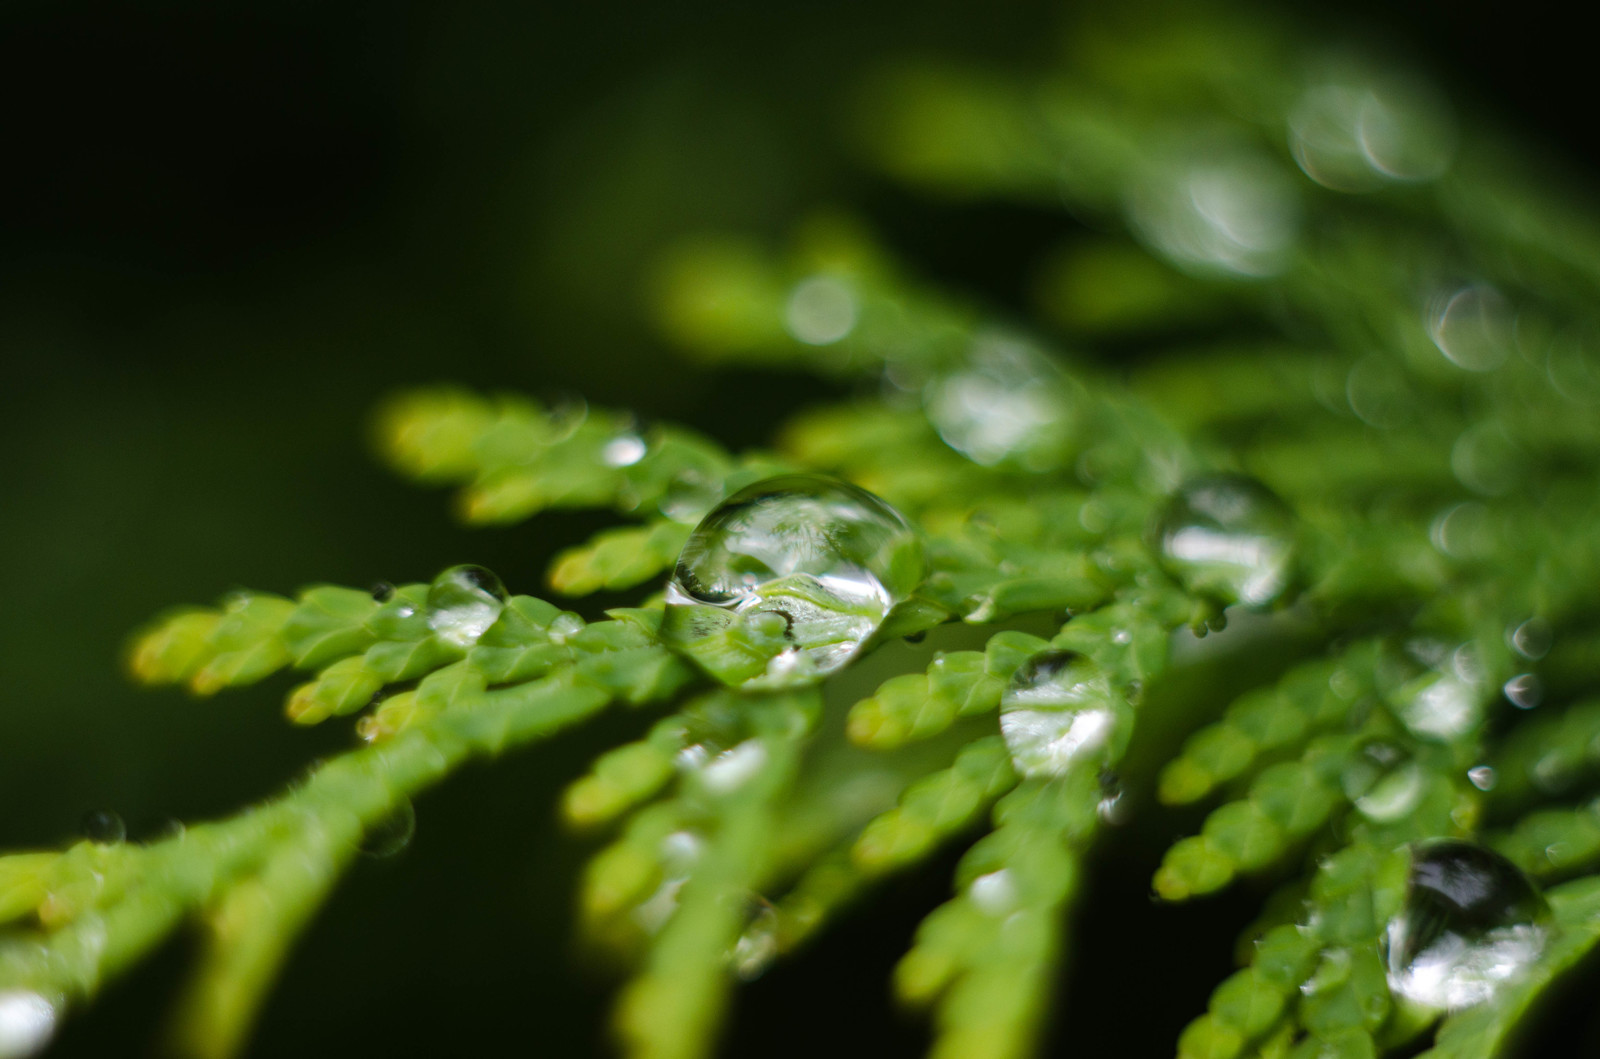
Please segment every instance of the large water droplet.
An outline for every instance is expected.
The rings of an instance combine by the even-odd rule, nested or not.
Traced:
[[[1098,770],[1117,758],[1131,728],[1131,707],[1113,692],[1106,674],[1094,662],[1073,652],[1053,650],[1034,656],[1018,670],[1001,698],[1000,728],[1017,772],[1030,777],[1060,777],[1080,763],[1092,762]]]
[[[360,852],[373,858],[385,858],[397,855],[409,845],[416,832],[416,816],[414,807],[410,799],[404,799],[393,811],[367,828],[359,844]]]
[[[84,837],[95,844],[110,845],[122,842],[126,839],[127,830],[123,820],[117,813],[107,810],[93,810],[84,814],[80,822],[80,830]]]
[[[59,1016],[56,1006],[38,993],[24,989],[2,989],[0,993],[0,1059],[20,1059],[38,1054],[48,1045],[54,1034]]]
[[[901,515],[882,500],[854,486],[822,476],[792,475],[763,480],[734,494],[703,519],[685,544],[666,592],[667,606],[662,628],[664,638],[715,677],[732,686],[783,687],[813,682],[845,665],[878,628],[893,607],[907,598],[921,581],[925,568],[919,540]]]
[[[1236,474],[1212,474],[1189,479],[1169,501],[1156,526],[1157,544],[1163,564],[1189,591],[1229,604],[1238,603],[1258,609],[1282,600],[1293,586],[1296,571],[1295,518],[1283,501],[1255,479]]]
[[[1457,1010],[1482,1002],[1540,956],[1547,935],[1542,922],[1548,907],[1532,883],[1510,862],[1492,851],[1461,841],[1440,841],[1420,848],[1414,853],[1406,905],[1387,926],[1388,982],[1392,992],[1428,1009]]]
[[[966,367],[930,382],[924,392],[924,406],[929,420],[947,444],[982,466],[1011,462],[1028,470],[1041,471],[1064,467],[1072,458],[1074,395],[1067,379],[1055,364],[1024,341],[997,332],[978,336]]]
[[[429,626],[440,640],[462,649],[470,648],[499,617],[509,596],[497,575],[483,567],[469,564],[451,567],[439,575],[431,584],[427,598],[427,620]]]

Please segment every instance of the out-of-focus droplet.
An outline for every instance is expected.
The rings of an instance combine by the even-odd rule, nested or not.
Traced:
[[[1553,630],[1549,622],[1541,617],[1535,616],[1509,630],[1508,641],[1511,647],[1524,658],[1533,661],[1543,658],[1548,652],[1553,641]]]
[[[1193,478],[1183,484],[1166,505],[1155,527],[1156,543],[1163,566],[1191,592],[1229,605],[1237,603],[1253,608],[1265,608],[1286,599],[1296,578],[1296,523],[1293,514],[1278,497],[1255,479],[1235,474],[1215,474]]]
[[[690,524],[698,523],[721,499],[723,486],[720,480],[704,473],[691,469],[679,473],[671,479],[658,502],[659,508],[664,515],[675,522]]]
[[[373,584],[370,590],[371,598],[378,603],[385,603],[392,599],[396,588],[392,583],[385,581],[378,581]]]
[[[1533,709],[1542,701],[1543,693],[1542,683],[1536,675],[1529,673],[1523,673],[1512,677],[1504,684],[1503,691],[1508,701],[1521,710]]]
[[[987,466],[1007,462],[1035,472],[1057,469],[1072,462],[1077,407],[1070,383],[1055,364],[1025,341],[998,332],[977,337],[968,362],[960,371],[932,380],[923,391],[926,416],[946,443],[975,462]]]
[[[1496,786],[1498,777],[1495,769],[1488,765],[1478,765],[1468,770],[1467,774],[1470,782],[1479,790],[1488,792]]]
[[[103,845],[112,845],[125,841],[127,833],[126,826],[122,818],[117,813],[107,810],[91,810],[82,817],[80,823],[80,832],[91,842]]]
[[[1369,192],[1391,182],[1418,182],[1437,178],[1449,167],[1455,148],[1455,129],[1446,104],[1427,85],[1397,78],[1344,80],[1312,87],[1292,109],[1289,119],[1290,149],[1302,170],[1316,182],[1336,191]]]
[[[1115,826],[1122,825],[1128,821],[1130,811],[1127,797],[1119,776],[1110,769],[1103,769],[1100,775],[1100,798],[1096,805],[1096,814],[1102,823]]]
[[[508,594],[497,575],[483,567],[469,564],[451,567],[439,575],[430,586],[427,598],[427,620],[429,626],[440,640],[462,649],[470,648],[499,617],[508,599]]]
[[[706,515],[685,544],[666,592],[667,606],[662,628],[664,638],[714,676],[733,686],[782,687],[811,683],[847,664],[897,604],[914,592],[926,571],[919,539],[901,515],[878,497],[847,483],[816,475],[791,475],[765,480],[740,491]]]
[[[994,918],[1004,917],[1016,909],[1018,901],[1016,881],[1010,869],[1000,869],[976,877],[969,885],[967,891],[968,898],[979,911]]]
[[[821,275],[807,278],[795,285],[786,304],[784,318],[786,328],[792,337],[803,343],[820,346],[833,344],[843,339],[854,329],[858,314],[857,298],[851,287],[842,280],[833,276]]]
[[[1018,669],[1001,698],[1000,728],[1017,772],[1028,777],[1060,777],[1084,763],[1103,768],[1118,757],[1131,727],[1131,707],[1113,692],[1104,670],[1084,656],[1069,651],[1051,650],[1035,656]]]
[[[1483,704],[1482,689],[1453,672],[1431,672],[1407,683],[1396,695],[1395,705],[1401,720],[1412,733],[1424,738],[1450,741],[1470,731],[1482,720]]]
[[[1281,271],[1286,264],[1297,234],[1299,207],[1293,186],[1280,166],[1267,157],[1245,152],[1231,153],[1210,144],[1204,161],[1179,166],[1139,194],[1132,203],[1131,218],[1135,229],[1148,243],[1181,266],[1195,271],[1265,278]]]
[[[1520,450],[1499,423],[1488,422],[1476,425],[1461,433],[1452,448],[1451,463],[1453,472],[1459,481],[1474,492],[1487,496],[1501,496],[1511,491],[1524,477]]]
[[[1416,763],[1411,762],[1393,770],[1371,785],[1355,802],[1356,809],[1370,820],[1379,823],[1391,823],[1405,817],[1414,811],[1426,789],[1426,773]]]
[[[1485,284],[1468,285],[1435,301],[1429,315],[1429,333],[1438,349],[1452,362],[1466,371],[1481,372],[1493,370],[1505,362],[1514,345],[1514,316],[1509,302],[1497,289]]]
[[[410,799],[404,799],[393,811],[367,828],[363,835],[358,848],[362,854],[376,858],[385,858],[397,855],[409,845],[416,832],[416,816],[414,807]]]
[[[771,903],[759,895],[751,895],[750,902],[752,909],[747,925],[736,942],[729,959],[735,974],[743,981],[752,981],[764,974],[778,955],[779,914]]]
[[[1565,332],[1552,337],[1544,354],[1544,368],[1551,387],[1564,398],[1576,404],[1589,407],[1600,405],[1600,359],[1596,359],[1597,336],[1592,333]]]
[[[1491,554],[1497,540],[1492,511],[1483,504],[1473,500],[1448,507],[1436,517],[1430,527],[1430,540],[1439,551],[1453,558],[1465,560],[1478,558]]]
[[[1405,424],[1413,416],[1415,401],[1407,379],[1386,359],[1377,355],[1369,355],[1354,363],[1346,377],[1346,398],[1352,410],[1363,422],[1380,429],[1391,429]]]
[[[21,1059],[39,1054],[50,1042],[54,1035],[59,1018],[59,1012],[55,1004],[40,994],[26,989],[0,989],[0,1059]]]
[[[608,466],[615,468],[631,466],[643,459],[647,452],[647,446],[644,440],[636,434],[630,432],[618,435],[607,442],[601,449],[601,459]]]
[[[1545,943],[1547,904],[1532,883],[1509,861],[1490,850],[1460,841],[1439,841],[1414,851],[1405,908],[1387,924],[1388,982],[1392,992],[1430,1010],[1459,1010],[1485,1001],[1539,957]]]

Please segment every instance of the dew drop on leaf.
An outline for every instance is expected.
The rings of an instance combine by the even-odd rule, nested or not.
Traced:
[[[46,998],[29,989],[2,989],[0,993],[0,1059],[18,1059],[39,1054],[52,1041],[59,1017],[58,1008]]]
[[[94,843],[102,845],[112,845],[125,841],[127,832],[125,823],[117,813],[107,810],[93,810],[84,814],[80,822],[80,831],[85,838]]]
[[[977,337],[966,367],[930,382],[923,393],[927,418],[947,444],[980,465],[1013,464],[1030,471],[1048,471],[1067,465],[1074,458],[1075,398],[1064,373],[1050,360],[1024,341],[995,332]]]
[[[1414,852],[1405,907],[1387,924],[1388,982],[1392,992],[1426,1009],[1455,1010],[1482,1003],[1539,957],[1546,939],[1545,917],[1548,909],[1538,890],[1512,863],[1493,851],[1465,842],[1449,840],[1423,845]]]
[[[409,845],[416,832],[416,816],[414,807],[410,799],[404,799],[392,812],[368,827],[359,844],[361,854],[376,858],[385,858],[397,855]]]
[[[662,629],[665,640],[729,686],[786,687],[812,683],[846,664],[897,605],[916,589],[926,571],[919,540],[903,517],[883,500],[854,486],[824,476],[792,475],[763,480],[734,494],[704,517],[685,544],[666,592],[667,607]]]
[[[1000,728],[1016,770],[1024,776],[1049,778],[1063,776],[1081,762],[1091,762],[1102,768],[1119,752],[1131,729],[1131,709],[1112,690],[1108,677],[1099,666],[1076,652],[1053,650],[1034,656],[1017,671],[1001,698]]]
[[[1163,566],[1190,591],[1228,605],[1237,603],[1254,608],[1268,607],[1286,598],[1293,586],[1296,571],[1295,518],[1283,501],[1255,479],[1237,474],[1210,474],[1190,479],[1170,498],[1155,527],[1156,542]]]
[[[451,567],[439,575],[430,586],[427,598],[427,620],[429,626],[440,640],[462,649],[470,648],[498,618],[508,600],[508,594],[497,575],[483,567],[469,564]]]

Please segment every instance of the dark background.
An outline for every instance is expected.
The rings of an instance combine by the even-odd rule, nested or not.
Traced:
[[[201,701],[129,689],[117,668],[127,630],[170,602],[210,600],[237,584],[287,592],[308,581],[421,580],[454,561],[486,562],[516,590],[537,591],[546,558],[599,523],[571,514],[512,529],[463,532],[442,498],[401,484],[371,462],[363,436],[368,409],[396,385],[445,380],[552,395],[565,392],[699,425],[735,445],[761,441],[774,415],[824,391],[820,383],[733,373],[712,377],[673,358],[650,333],[638,309],[645,265],[674,236],[711,227],[778,232],[810,206],[842,202],[864,213],[926,272],[1006,301],[1069,222],[1017,208],[933,205],[881,184],[851,164],[837,132],[846,92],[870,62],[906,52],[953,53],[1030,66],[1051,54],[1057,6],[1024,0],[994,3],[721,2],[185,3],[10,2],[0,17],[0,848],[53,844],[71,836],[86,809],[118,809],[137,838],[178,819],[218,816],[277,789],[314,757],[349,745],[345,726],[293,731],[280,720],[281,684]],[[550,809],[560,786],[634,722],[625,718],[458,778],[419,803],[420,832],[401,858],[361,864],[299,948],[265,1016],[253,1054],[586,1054],[603,1051],[608,977],[577,954],[566,920],[583,845],[560,836]],[[1157,847],[1126,840],[1108,853],[1087,900],[1063,1017],[1076,1054],[1161,1055],[1229,965],[1229,943],[1255,902],[1249,893],[1189,909],[1150,909],[1146,885]],[[1472,114],[1508,123],[1594,171],[1590,44],[1540,3],[1321,4],[1306,14],[1339,31],[1384,38],[1431,67]],[[797,963],[773,972],[742,994],[728,1055],[919,1054],[924,1032],[888,1005],[883,981],[917,921],[947,890],[950,861],[892,888]],[[148,1052],[189,953],[182,938],[63,1030],[60,1055]]]

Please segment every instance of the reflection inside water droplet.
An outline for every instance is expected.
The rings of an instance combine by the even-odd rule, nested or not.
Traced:
[[[1293,584],[1296,560],[1294,516],[1278,497],[1254,479],[1237,474],[1216,474],[1189,479],[1170,500],[1156,524],[1157,545],[1164,567],[1191,592],[1228,604],[1239,603],[1255,608],[1266,607],[1284,598]]]
[[[374,858],[385,858],[397,855],[409,845],[416,832],[416,816],[414,807],[410,799],[404,799],[393,811],[367,828],[358,846],[361,853]]]
[[[1387,925],[1388,982],[1392,992],[1430,1010],[1457,1010],[1485,1001],[1538,957],[1546,941],[1546,904],[1532,883],[1510,861],[1491,851],[1462,841],[1437,841],[1414,852],[1405,908]]]
[[[1063,467],[1072,460],[1073,402],[1068,380],[1056,365],[1027,342],[995,331],[978,336],[965,368],[930,382],[924,392],[924,406],[929,420],[946,443],[975,462],[987,466],[1009,461],[1038,472]]]
[[[88,840],[97,844],[108,845],[123,842],[126,838],[126,826],[122,818],[114,812],[106,810],[93,810],[84,814],[80,822],[80,832]]]
[[[1060,777],[1082,762],[1102,767],[1118,755],[1131,727],[1131,708],[1114,693],[1104,672],[1094,662],[1073,652],[1053,650],[1034,656],[1017,671],[1001,698],[1000,728],[1016,770],[1026,777]]]
[[[726,684],[753,687],[791,686],[812,682],[846,664],[886,618],[919,584],[925,571],[919,540],[900,514],[874,495],[844,482],[811,474],[772,478],[741,490],[706,516],[685,544],[666,592],[667,608],[662,628],[664,638]]]
[[[473,565],[459,565],[445,570],[431,584],[427,598],[427,620],[429,626],[440,640],[462,649],[470,648],[498,618],[509,596],[498,577],[484,567]]]
[[[55,1032],[59,1016],[56,1006],[43,996],[28,989],[0,989],[0,1059],[20,1059],[38,1054],[49,1044]]]

